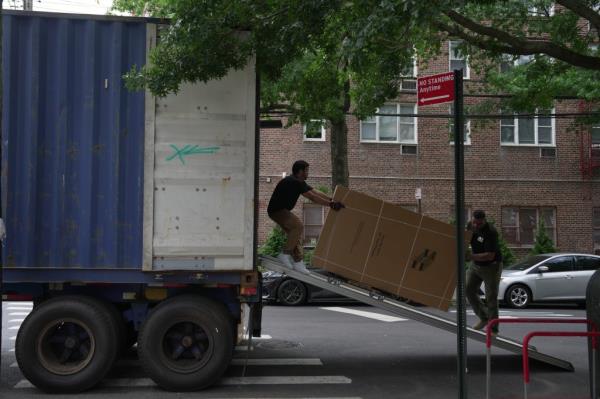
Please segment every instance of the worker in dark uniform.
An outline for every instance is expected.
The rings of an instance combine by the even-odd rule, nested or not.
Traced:
[[[341,202],[333,201],[330,197],[319,191],[314,189],[305,182],[308,177],[309,165],[307,162],[300,160],[294,163],[292,169],[292,175],[284,178],[277,184],[269,202],[267,211],[270,218],[278,224],[286,233],[287,237],[287,241],[282,253],[278,255],[278,259],[286,266],[293,269],[304,273],[308,273],[306,266],[303,261],[303,248],[302,244],[303,228],[303,224],[301,220],[291,212],[294,207],[300,195],[301,195],[318,204],[329,207],[336,211],[344,207]]]
[[[472,327],[477,330],[483,329],[487,324],[489,320],[498,318],[498,293],[500,280],[502,269],[502,256],[500,250],[498,233],[494,227],[487,222],[485,212],[481,210],[478,210],[473,213],[473,217],[471,223],[471,227],[473,234],[471,240],[471,247],[472,253],[471,257],[472,263],[468,273],[466,285],[466,295],[472,307],[475,314],[479,317],[480,321]],[[482,302],[479,296],[479,289],[483,281],[485,288],[485,303]],[[497,324],[493,329],[494,334],[498,332]]]

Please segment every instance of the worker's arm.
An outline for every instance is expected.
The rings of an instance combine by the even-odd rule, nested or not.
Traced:
[[[471,256],[471,260],[475,261],[476,262],[486,262],[491,261],[495,259],[495,253],[493,252],[483,252],[485,253],[473,254]]]
[[[303,196],[307,198],[311,201],[315,203],[320,204],[324,206],[329,206],[331,201],[331,199],[320,192],[316,190],[312,189],[302,194]]]
[[[302,194],[303,196],[316,203],[324,206],[328,206],[337,211],[345,206],[340,202],[334,201],[330,198],[324,194],[317,190],[312,189]]]

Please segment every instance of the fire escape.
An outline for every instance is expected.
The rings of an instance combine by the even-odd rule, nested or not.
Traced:
[[[588,200],[592,200],[593,190],[592,188],[593,180],[596,170],[600,170],[600,130],[597,126],[593,127],[588,125],[582,127],[579,132],[580,134],[580,171],[586,187],[584,197]],[[589,112],[590,108],[589,103],[581,101],[579,105],[579,111],[582,113]]]
[[[588,128],[580,132],[580,169],[584,180],[591,180],[596,169],[600,169],[600,142],[596,142],[592,133],[592,129]]]

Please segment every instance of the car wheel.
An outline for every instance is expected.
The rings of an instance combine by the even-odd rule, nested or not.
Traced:
[[[505,296],[505,300],[508,305],[513,308],[526,308],[531,303],[532,299],[532,295],[530,290],[527,286],[520,284],[515,284],[508,289]]]
[[[280,303],[286,306],[295,306],[303,304],[306,302],[308,293],[306,286],[299,281],[291,279],[287,279],[281,283],[278,289],[278,294],[277,296]]]

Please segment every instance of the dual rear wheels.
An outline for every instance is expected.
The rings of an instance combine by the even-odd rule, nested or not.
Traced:
[[[84,391],[96,385],[108,374],[121,351],[132,344],[132,335],[119,312],[112,305],[93,298],[82,296],[63,296],[46,301],[37,306],[22,324],[17,337],[15,350],[18,364],[24,376],[37,387],[47,392],[60,393],[74,393]],[[224,372],[230,362],[233,348],[233,331],[231,319],[225,306],[215,301],[199,296],[188,295],[173,298],[158,305],[150,312],[137,337],[140,362],[149,377],[164,389],[186,391],[202,389],[214,383]]]

